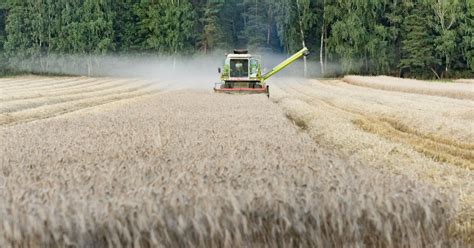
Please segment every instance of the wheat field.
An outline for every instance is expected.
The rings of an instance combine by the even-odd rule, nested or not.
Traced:
[[[449,125],[437,131],[419,124],[441,107],[447,112],[454,111],[463,118],[470,102],[447,98],[442,102],[427,97],[420,106],[422,110],[407,114],[407,120],[397,120],[402,116],[404,101],[415,101],[412,97],[389,91],[387,98],[364,89],[358,91],[343,82],[295,81],[281,81],[272,86],[272,102],[262,95],[225,95],[203,90],[160,91],[160,84],[143,80],[103,78],[69,78],[22,77],[0,79],[0,138],[2,142],[0,174],[0,247],[188,247],[339,247],[343,246],[418,247],[468,246],[473,195],[472,157],[468,157],[473,138],[462,136],[462,127],[470,120],[450,127],[449,118],[436,120],[438,125]],[[396,135],[392,138],[392,119],[410,128],[410,136]],[[416,148],[413,135],[431,142]],[[429,154],[438,151],[446,161]],[[397,106],[395,98],[404,100]],[[463,137],[456,143],[452,137]],[[433,101],[440,105],[428,107]],[[432,144],[441,146],[437,151]]]
[[[319,145],[341,152],[351,160],[362,162],[366,165],[390,170],[393,174],[406,176],[411,179],[429,184],[445,192],[454,192],[460,204],[457,210],[458,220],[456,226],[457,232],[472,239],[474,235],[474,172],[474,139],[472,130],[474,130],[473,101],[431,96],[423,96],[398,92],[386,91],[351,85],[342,81],[332,80],[323,81],[309,80],[282,80],[273,86],[272,100],[280,105],[292,120],[307,131]]]
[[[345,76],[343,79],[346,83],[377,89],[417,94],[421,94],[446,97],[458,99],[465,99],[474,101],[474,86],[465,82],[472,82],[471,78],[457,81],[459,83],[441,82],[436,82],[436,83],[410,79],[406,79],[384,76],[371,77],[365,76]]]
[[[158,83],[152,83],[141,80],[120,79],[106,78],[89,78],[81,77],[69,78],[65,77],[51,78],[47,78],[32,76],[27,77],[20,77],[8,79],[0,79],[0,125],[9,125],[57,116],[80,109],[97,106],[112,102],[119,100],[135,98],[157,92],[157,87]]]

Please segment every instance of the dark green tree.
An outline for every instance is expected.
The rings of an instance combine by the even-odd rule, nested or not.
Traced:
[[[431,14],[424,4],[420,3],[416,3],[410,11],[408,16],[405,19],[403,26],[404,36],[402,42],[402,57],[400,63],[400,67],[411,75],[416,76],[426,76],[432,72],[439,78],[436,68],[439,63],[435,55],[435,37],[432,32],[433,28],[433,19]]]
[[[135,13],[138,17],[139,22],[138,27],[138,32],[141,42],[141,47],[145,50],[168,54],[187,53],[191,51],[195,48],[196,36],[193,31],[196,24],[196,16],[194,8],[188,0],[174,1],[164,1],[142,0],[135,8]]]
[[[110,53],[146,53],[171,55],[175,57],[181,54],[191,54],[198,51],[206,53],[213,50],[248,47],[252,50],[264,50],[291,54],[305,45],[317,56],[310,56],[310,60],[319,61],[320,67],[310,65],[307,71],[335,72],[334,68],[342,67],[344,73],[408,75],[419,77],[448,76],[472,76],[474,68],[474,2],[464,0],[297,0],[93,0],[5,0],[0,2],[0,71],[7,67],[28,71],[49,71],[67,66],[81,68],[84,73],[92,74],[93,68],[100,66],[95,58]],[[327,71],[327,65],[335,65]]]
[[[428,0],[428,3],[431,7],[436,17],[434,20],[435,25],[435,29],[438,34],[435,40],[436,49],[441,56],[437,57],[443,57],[443,61],[445,73],[448,73],[451,66],[452,59],[455,55],[456,51],[456,42],[458,33],[454,30],[458,27],[459,21],[463,19],[465,14],[463,12],[461,2],[458,0]]]
[[[82,7],[81,20],[80,18],[79,26],[81,33],[77,47],[81,55],[87,56],[87,67],[88,75],[91,75],[94,66],[93,59],[95,55],[103,55],[113,47],[113,39],[114,35],[113,26],[113,21],[114,15],[111,9],[111,3],[106,0],[99,1],[95,0],[84,0]]]
[[[466,1],[464,5],[462,6],[464,10],[465,15],[458,29],[459,34],[460,38],[460,49],[462,58],[466,61],[466,65],[467,69],[471,71],[470,76],[474,73],[474,1]]]
[[[267,40],[267,32],[269,17],[268,13],[272,8],[268,8],[267,1],[243,0],[245,10],[242,16],[244,20],[245,25],[241,35],[246,38],[245,39],[248,47],[252,49],[263,48],[268,47]]]
[[[219,14],[222,9],[224,5],[224,1],[218,0],[208,0],[205,6],[202,11],[202,17],[200,20],[202,29],[202,33],[199,38],[199,45],[205,54],[209,53],[208,52],[218,48],[222,48],[226,47],[226,40],[224,32],[225,32],[224,28],[222,24],[221,19]]]
[[[289,53],[297,51],[301,48],[302,40],[300,30],[299,17],[296,2],[291,0],[276,0],[272,6],[274,10],[275,19],[276,23],[277,31],[280,41],[283,46],[285,51]]]
[[[389,69],[390,64],[389,60],[388,51],[390,50],[391,38],[389,34],[387,24],[384,16],[386,5],[385,1],[360,1],[340,0],[342,1],[333,2],[331,6],[327,6],[330,16],[334,18],[328,40],[329,49],[339,57],[344,73],[386,73]]]
[[[26,67],[25,69],[31,69],[31,64],[40,54],[40,47],[38,33],[36,30],[39,26],[37,22],[38,21],[39,11],[33,8],[32,1],[18,1],[10,0],[8,3],[9,14],[5,28],[8,35],[4,45],[5,52],[6,56],[10,57],[10,63],[15,66]]]
[[[114,16],[113,26],[114,34],[113,44],[114,42],[115,51],[120,52],[131,52],[139,50],[139,43],[136,39],[138,31],[138,24],[139,20],[137,15],[133,12],[135,6],[141,1],[139,0],[116,0],[113,6]]]
[[[7,63],[6,58],[4,54],[4,50],[3,48],[6,37],[6,30],[5,30],[7,11],[7,7],[6,2],[2,2],[1,4],[0,2],[0,75],[4,74],[6,71]]]

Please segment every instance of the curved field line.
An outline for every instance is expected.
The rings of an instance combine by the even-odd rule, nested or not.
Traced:
[[[39,78],[27,79],[25,80],[21,79],[17,81],[12,84],[3,86],[2,88],[9,91],[20,90],[27,88],[34,89],[37,87],[44,85],[53,84],[57,85],[64,84],[69,82],[76,81],[80,80],[85,78],[77,77],[59,77],[55,78],[41,77],[37,77]]]
[[[320,145],[338,151],[343,151],[348,157],[355,156],[356,161],[361,161],[372,166],[386,168],[398,175],[405,175],[428,183],[440,188],[445,192],[449,192],[454,187],[460,189],[458,196],[461,206],[457,211],[457,216],[451,224],[452,235],[463,237],[473,237],[474,229],[472,225],[472,218],[474,213],[471,181],[469,176],[473,170],[467,171],[462,167],[438,163],[432,160],[426,159],[425,155],[416,151],[403,143],[396,142],[386,139],[374,138],[379,135],[359,129],[351,120],[358,115],[333,107],[308,96],[302,95],[294,90],[285,87],[273,87],[273,101],[282,107],[289,119],[302,123],[306,126],[311,137]],[[333,128],[330,122],[335,122]],[[433,165],[435,171],[430,171]],[[340,134],[330,132],[342,132]]]
[[[87,78],[89,79],[81,79],[69,81],[65,83],[56,84],[56,82],[52,81],[46,83],[33,88],[24,87],[19,89],[14,89],[10,90],[11,94],[16,94],[35,91],[47,91],[72,87],[75,87],[83,85],[87,85],[96,83],[100,83],[102,81],[112,81],[113,79],[91,78]]]
[[[21,123],[34,121],[54,117],[79,110],[93,107],[117,101],[139,97],[154,94],[160,92],[157,90],[150,90],[148,91],[138,91],[116,94],[109,95],[74,101],[66,102],[58,104],[43,106],[36,108],[23,110],[23,111],[7,114],[0,114],[0,126],[9,126]]]
[[[412,102],[417,103],[421,100],[427,104],[431,104],[434,106],[441,104],[439,103],[447,104],[451,104],[456,103],[456,105],[460,105],[471,108],[473,106],[471,102],[464,99],[459,99],[444,97],[433,95],[411,94],[406,92],[394,91],[389,91],[375,88],[359,86],[357,85],[351,84],[341,80],[310,80],[311,84],[316,84],[319,86],[334,90],[342,95],[347,96],[347,93],[354,92],[358,95],[363,94],[365,95],[382,94],[385,96],[389,96],[398,98],[403,97],[404,100],[408,100]]]
[[[408,144],[420,153],[438,162],[455,164],[454,165],[472,170],[474,170],[474,153],[472,149],[468,149],[462,148],[452,145],[440,143],[424,137],[402,131],[391,125],[390,122],[384,122],[382,119],[365,116],[363,118],[359,118],[353,121],[354,124],[363,130],[367,132],[373,133],[393,141]]]
[[[46,105],[51,106],[58,104],[75,101],[98,97],[102,97],[111,95],[116,94],[120,94],[137,91],[144,89],[152,85],[151,84],[137,86],[131,86],[117,89],[113,88],[112,89],[94,92],[87,94],[77,94],[61,97],[46,98],[42,98],[37,100],[27,101],[19,101],[13,102],[3,104],[0,108],[0,112],[5,113],[13,113],[23,111],[29,109],[34,109],[39,108]]]
[[[60,90],[53,90],[28,94],[18,95],[9,96],[4,98],[0,97],[0,100],[3,100],[4,104],[13,101],[22,101],[41,98],[61,96],[66,96],[97,91],[100,91],[115,88],[121,87],[134,82],[138,82],[140,80],[132,80],[130,81],[126,81],[118,83],[114,82],[107,82],[103,84],[99,84],[90,86],[86,88],[64,88]],[[145,84],[144,82],[140,84]]]
[[[352,121],[355,125],[367,132],[371,132],[390,140],[406,144],[412,147],[417,151],[434,160],[434,161],[450,163],[467,169],[474,170],[474,154],[473,152],[474,144],[459,144],[450,140],[442,139],[438,139],[434,137],[427,137],[419,134],[409,129],[401,128],[397,129],[397,127],[393,125],[393,121],[387,121],[387,117],[369,116],[366,114],[340,107],[326,101],[320,99],[316,99],[307,93],[293,87],[291,87],[297,94],[306,96],[303,100],[312,106],[316,102],[326,105],[328,107],[341,111],[345,114],[357,117]]]
[[[419,131],[412,128],[405,124],[400,122],[397,118],[380,113],[373,113],[369,114],[359,109],[339,106],[335,103],[329,100],[324,101],[329,105],[357,114],[367,116],[377,116],[385,122],[389,122],[392,126],[399,130],[417,135],[418,136],[423,136],[424,138],[431,139],[436,142],[445,144],[450,145],[454,145],[461,148],[466,149],[474,149],[474,144],[469,142],[461,142],[454,139],[445,138],[441,136],[437,135],[423,133]],[[299,84],[297,85],[292,85],[291,87],[301,92],[307,96],[315,97],[319,98],[319,96],[311,93],[311,87],[312,86],[308,86]],[[392,106],[382,105],[385,108],[389,108]],[[309,90],[308,91],[304,91],[307,87]],[[395,110],[398,108],[394,108]]]
[[[39,77],[37,78],[20,78],[14,79],[1,85],[0,86],[1,89],[10,90],[23,87],[25,86],[29,86],[40,85],[46,82],[52,81],[51,78],[43,78]]]
[[[12,89],[11,92],[14,93],[18,93],[36,91],[43,91],[68,88],[69,87],[76,87],[82,85],[86,85],[102,81],[111,81],[116,79],[108,78],[78,78],[76,79],[71,79],[63,82],[57,83],[57,81],[53,80],[47,81],[40,85],[38,85],[34,88],[29,88],[28,84],[24,87],[17,89]],[[115,80],[119,80],[121,79],[117,79]]]
[[[30,87],[30,85],[26,84],[21,87],[17,88],[12,88],[6,90],[13,93],[32,92],[30,91],[46,90],[54,88],[65,88],[69,86],[72,86],[80,84],[87,82],[97,81],[99,79],[93,78],[86,79],[80,78],[76,78],[78,79],[72,79],[63,81],[49,80],[46,81],[41,84],[39,84],[34,87]]]
[[[394,119],[402,125],[409,126],[421,133],[427,136],[432,136],[445,139],[473,144],[474,134],[466,131],[470,127],[474,128],[474,122],[470,121],[474,118],[474,102],[456,99],[431,96],[425,96],[396,92],[392,92],[350,85],[343,82],[332,83],[313,81],[309,84],[300,84],[300,87],[304,87],[313,96],[330,101],[339,106],[344,106],[351,109],[355,109],[360,112],[369,112],[375,115],[382,115],[388,118]],[[414,106],[408,109],[407,106]]]
[[[345,112],[350,113],[356,116],[360,117],[364,117],[367,119],[388,124],[394,129],[404,134],[410,134],[414,136],[422,138],[424,140],[428,140],[432,143],[436,143],[440,145],[453,152],[453,146],[457,149],[464,150],[461,152],[465,158],[472,161],[474,159],[474,155],[472,151],[474,148],[474,144],[470,143],[460,142],[453,140],[440,137],[433,135],[426,135],[414,130],[394,119],[389,117],[371,114],[364,113],[359,111],[338,106],[331,102],[318,99],[318,100],[327,105]],[[311,95],[299,89],[292,87],[297,92],[306,96],[310,99],[316,100],[312,98],[311,99]]]
[[[373,77],[345,76],[342,80],[347,83],[363,87],[371,88],[388,91],[393,91],[413,94],[437,96],[465,100],[474,100],[474,87],[471,87],[467,84],[462,84],[463,87],[445,87],[448,86],[454,86],[452,85],[437,85],[433,82],[431,86],[428,82],[415,80],[411,80],[395,78]],[[410,82],[414,85],[409,85]],[[389,82],[384,82],[388,80]]]

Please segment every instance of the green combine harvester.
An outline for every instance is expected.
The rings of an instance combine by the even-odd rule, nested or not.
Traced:
[[[218,71],[220,75],[221,82],[216,84],[214,88],[215,92],[232,93],[263,93],[269,95],[269,86],[264,82],[269,78],[289,65],[301,57],[309,55],[309,50],[305,46],[304,48],[272,69],[272,70],[262,76],[261,73],[261,57],[248,54],[248,50],[234,50],[234,54],[228,54],[222,71],[220,67]]]

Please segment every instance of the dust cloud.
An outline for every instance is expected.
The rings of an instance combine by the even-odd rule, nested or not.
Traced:
[[[223,66],[226,52],[232,51],[219,51],[206,55],[198,55],[184,56],[180,55],[172,56],[162,56],[145,54],[123,55],[85,56],[63,55],[52,55],[34,60],[24,61],[18,62],[15,69],[22,71],[29,71],[36,74],[44,74],[105,77],[134,78],[146,79],[155,83],[161,88],[174,89],[211,89],[214,85],[220,81],[218,72],[218,68]],[[267,81],[271,85],[272,79],[289,77],[294,78],[304,78],[304,69],[303,59],[300,59],[283,70]],[[262,74],[267,72],[291,55],[287,54],[265,53],[261,54],[262,59]],[[308,65],[307,77],[315,78],[321,76],[319,62],[309,58]]]

